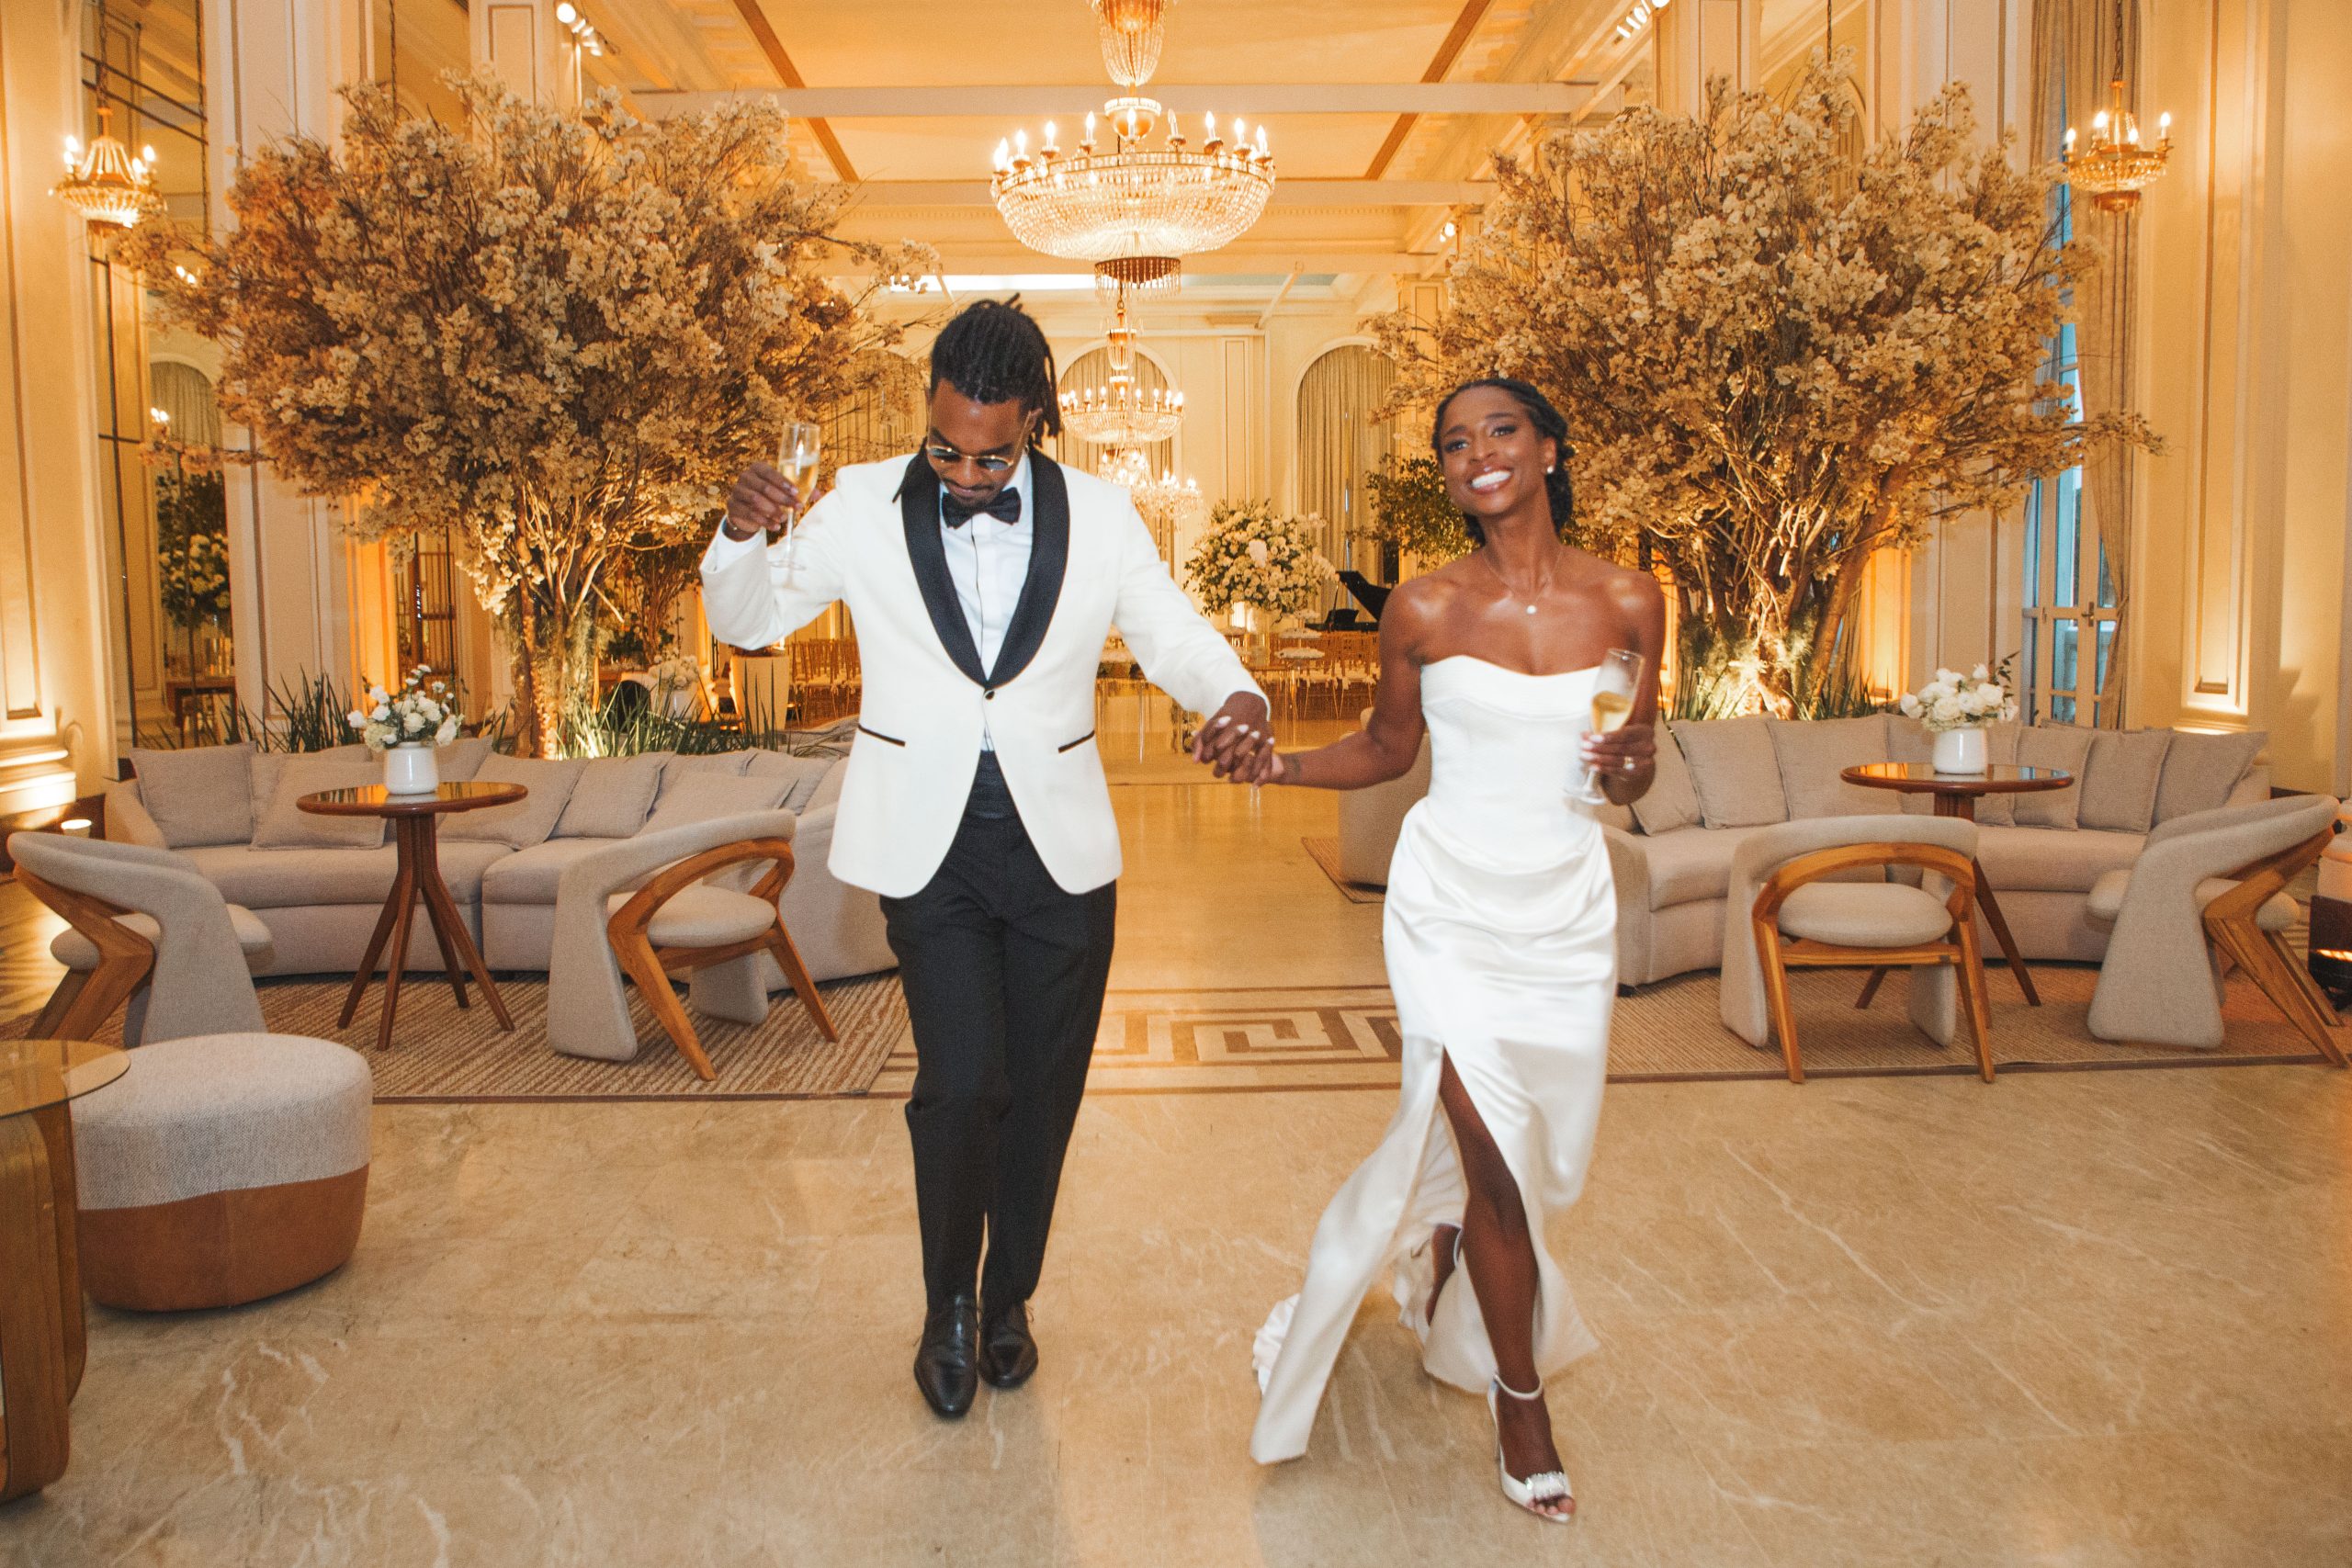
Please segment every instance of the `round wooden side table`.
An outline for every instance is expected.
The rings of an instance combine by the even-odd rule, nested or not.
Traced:
[[[2075,781],[2065,770],[1996,764],[1978,773],[1942,773],[1928,764],[1882,762],[1851,766],[1841,772],[1843,781],[1859,786],[1930,796],[1935,816],[1974,821],[1976,801],[1986,795],[2031,793],[2065,788]],[[2029,1005],[2041,1004],[1980,861],[1973,861],[1976,901]],[[1866,1003],[1884,972],[1878,971],[1863,994]]]
[[[69,1449],[69,1407],[86,1363],[86,1333],[76,1245],[77,1187],[69,1100],[112,1083],[129,1067],[129,1054],[118,1047],[80,1041],[40,1039],[0,1041],[0,1504],[44,1487],[64,1473]]]
[[[333,790],[302,796],[296,804],[303,812],[331,816],[371,816],[390,819],[395,831],[398,866],[395,880],[353,980],[338,1024],[347,1029],[390,940],[377,1048],[389,1049],[415,903],[422,897],[459,1008],[469,1007],[464,976],[469,971],[503,1031],[512,1031],[514,1024],[439,872],[437,862],[437,823],[441,816],[510,804],[526,797],[526,787],[508,783],[443,783],[431,794],[394,795],[380,784]]]

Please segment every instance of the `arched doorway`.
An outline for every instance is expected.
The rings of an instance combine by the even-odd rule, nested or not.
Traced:
[[[1394,421],[1375,416],[1395,384],[1394,362],[1367,344],[1351,343],[1329,349],[1309,366],[1299,384],[1295,408],[1299,511],[1322,517],[1321,548],[1336,567],[1380,579],[1380,551],[1370,536],[1363,476],[1375,470],[1395,447]],[[1349,603],[1344,588],[1333,589],[1333,603]]]

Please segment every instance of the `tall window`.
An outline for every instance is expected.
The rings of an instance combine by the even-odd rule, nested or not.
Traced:
[[[1335,567],[1381,577],[1379,549],[1364,534],[1370,523],[1364,480],[1394,449],[1394,422],[1374,418],[1396,378],[1394,362],[1370,346],[1349,344],[1325,353],[1310,366],[1300,382],[1296,412],[1300,512],[1320,515],[1324,524],[1320,547]],[[1345,589],[1333,589],[1333,602],[1344,602]]]
[[[174,456],[173,443],[205,449],[219,439],[209,379],[198,364],[218,364],[213,345],[159,327],[137,273],[114,262],[115,231],[91,224],[84,236],[91,279],[101,535],[115,593],[109,642],[118,693],[117,745],[184,743],[219,732],[233,702],[225,511],[218,469],[200,450],[192,460]],[[152,150],[156,187],[172,218],[201,223],[208,209],[202,34],[198,0],[92,1],[80,6],[81,137],[96,137],[104,107],[107,129],[135,153]]]
[[[2116,627],[2116,598],[2098,529],[2085,510],[2086,492],[2082,469],[2075,468],[2034,483],[2026,501],[2023,534],[2023,638],[2017,678],[2022,695],[2022,716],[2030,721],[2097,725]],[[2065,386],[2069,412],[2078,420],[2082,415],[2075,327],[2070,322],[2059,328],[2044,374]],[[2061,184],[2052,197],[2061,243],[2072,242],[2071,191]]]

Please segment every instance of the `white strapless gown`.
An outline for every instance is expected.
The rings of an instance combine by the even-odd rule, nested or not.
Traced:
[[[1433,747],[1430,790],[1405,818],[1392,865],[1383,927],[1386,964],[1404,1044],[1399,1103],[1379,1145],[1339,1190],[1317,1225],[1301,1294],[1279,1304],[1257,1337],[1253,1351],[1263,1398],[1250,1447],[1264,1463],[1303,1455],[1325,1385],[1363,1298],[1387,1266],[1403,1320],[1423,1337],[1423,1365],[1433,1378],[1483,1394],[1497,1368],[1467,1272],[1456,1269],[1428,1327],[1420,1320],[1433,1276],[1428,1239],[1434,1224],[1460,1223],[1467,1190],[1439,1093],[1441,1058],[1449,1056],[1516,1179],[1535,1240],[1540,1286],[1533,1338],[1537,1369],[1546,1376],[1596,1346],[1545,1244],[1545,1221],[1578,1197],[1593,1147],[1615,990],[1614,894],[1603,834],[1586,808],[1569,797],[1582,773],[1577,744],[1589,725],[1593,670],[1536,677],[1462,655],[1422,668],[1423,710]]]

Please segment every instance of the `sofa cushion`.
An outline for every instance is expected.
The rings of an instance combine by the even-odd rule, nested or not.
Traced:
[[[303,812],[297,803],[305,795],[328,790],[356,787],[382,782],[381,763],[361,745],[356,757],[346,749],[286,758],[277,765],[264,771],[261,757],[255,757],[256,819],[253,840],[254,849],[373,849],[382,844],[388,819],[378,816],[330,816]],[[262,795],[257,787],[266,777],[271,793]]]
[[[217,886],[226,901],[256,909],[341,905],[380,905],[389,895],[396,871],[396,849],[389,844],[377,849],[259,849],[243,845],[201,847],[186,852],[198,870]],[[505,845],[487,842],[454,843],[444,840],[438,847],[437,864],[455,902],[477,901],[487,867],[512,852]]]
[[[749,767],[757,752],[750,749],[739,749],[726,751],[673,755],[664,768],[664,788],[671,780],[696,772],[714,772],[740,775]]]
[[[1932,737],[1919,721],[1896,713],[1888,716],[1888,761],[1907,764],[1928,765],[1932,760]],[[1897,796],[1903,813],[1912,815],[1933,815],[1933,797],[1924,794],[1903,794]]]
[[[804,814],[814,814],[836,804],[842,795],[848,774],[847,760],[842,759],[827,772],[802,810]]]
[[[2267,732],[2214,733],[2175,731],[2164,758],[2153,818],[2158,824],[2196,812],[2218,808],[2229,803],[2231,793],[2267,743]]]
[[[642,827],[662,783],[671,752],[657,751],[620,757],[598,758],[586,761],[550,837],[557,839],[574,838],[622,839],[633,835]]]
[[[581,761],[517,758],[494,753],[483,761],[472,782],[520,784],[529,792],[524,799],[503,806],[454,814],[443,821],[438,833],[441,840],[497,842],[519,850],[546,840],[561,817],[585,764]]]
[[[2018,733],[2016,761],[2022,767],[2056,769],[2067,773],[2074,781],[2063,789],[2017,795],[2012,798],[2016,825],[2068,829],[2077,828],[2081,788],[2094,736],[2089,728],[2064,725],[2042,725],[2024,728]]]
[[[1997,768],[2017,765],[2021,726],[2005,722],[1985,727],[1985,755],[1987,763]],[[1973,819],[1983,826],[2011,826],[2015,824],[2016,795],[2004,793],[1992,793],[1978,797],[1973,804]]]
[[[476,776],[481,764],[495,752],[495,742],[492,737],[478,736],[455,739],[440,748],[435,765],[439,775],[445,782],[471,782]]]
[[[381,783],[381,765],[379,757],[362,743],[354,743],[316,751],[300,753],[258,751],[253,756],[251,772],[253,809],[257,829],[273,799],[285,768],[291,763],[322,759],[362,760],[374,764],[376,777],[361,782]]]
[[[1840,718],[1795,721],[1766,720],[1790,820],[1842,816],[1900,813],[1899,796],[1891,792],[1845,783],[1839,774],[1849,766],[1888,761],[1888,720],[1883,714]]]
[[[554,905],[561,874],[574,864],[623,840],[618,839],[554,838],[507,855],[493,863],[481,877],[481,897],[485,903],[502,905],[531,904]]]
[[[1691,782],[1689,767],[1671,725],[1661,724],[1657,729],[1656,767],[1651,788],[1633,805],[1633,814],[1645,834],[1663,834],[1700,825],[1700,804]]]
[[[841,759],[833,756],[801,756],[764,750],[754,751],[748,771],[750,776],[788,780],[790,786],[781,805],[797,813],[806,810],[828,773],[841,765]]]
[[[2119,731],[2099,729],[2094,731],[2078,810],[2078,825],[2084,829],[2144,834],[2154,824],[2156,800],[2165,757],[2174,738],[2169,730]]]
[[[1996,894],[2018,890],[2086,894],[2103,873],[2133,863],[2144,841],[2144,835],[2091,830],[2069,830],[2013,826],[1980,828],[1978,859]]]
[[[746,813],[775,809],[783,804],[794,781],[782,775],[733,775],[707,772],[687,774],[666,788],[642,831],[649,833]]]
[[[176,850],[249,841],[254,827],[252,767],[254,749],[247,742],[233,745],[172,750],[130,749],[128,753],[141,785],[141,800],[169,848]]]
[[[1788,809],[1767,719],[1759,714],[1736,718],[1677,724],[1674,730],[1689,768],[1704,825],[1711,829],[1779,823],[1788,818]]]
[[[1643,839],[1642,848],[1649,871],[1652,908],[1661,909],[1690,902],[1723,898],[1727,892],[1733,859],[1740,844],[1754,832],[1754,829],[1713,829],[1694,828]]]

